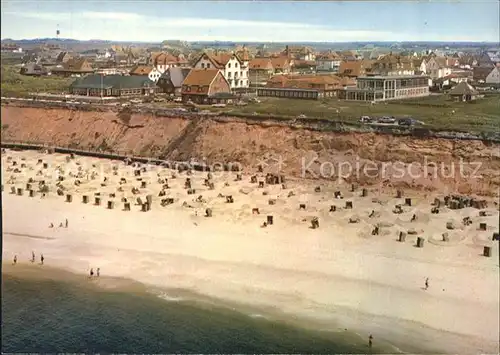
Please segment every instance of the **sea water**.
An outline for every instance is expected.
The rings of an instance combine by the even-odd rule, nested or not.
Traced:
[[[259,313],[248,314],[222,307],[198,307],[195,303],[185,302],[179,297],[173,297],[160,293],[102,290],[97,287],[87,287],[66,280],[27,278],[18,275],[4,274],[2,294],[2,352],[26,352],[131,353],[358,353],[367,353],[371,351],[361,337],[358,342],[343,340],[341,334],[304,329],[273,320]],[[379,353],[385,350],[374,347],[371,352]]]

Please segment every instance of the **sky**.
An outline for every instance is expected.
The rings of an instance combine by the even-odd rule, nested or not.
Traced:
[[[499,0],[488,0],[448,1],[444,0],[396,1],[322,1],[310,2],[288,1],[157,1],[103,0],[99,1],[45,0],[34,1],[14,0],[1,0],[1,38],[26,39],[56,37],[56,29],[60,30],[60,37],[82,40],[96,39],[118,41],[158,42],[175,39],[190,41],[289,42],[416,41],[481,41],[498,42],[500,38],[499,28],[500,9]]]

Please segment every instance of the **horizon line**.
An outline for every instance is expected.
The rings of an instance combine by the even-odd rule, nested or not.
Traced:
[[[164,41],[175,41],[191,43],[199,42],[206,43],[220,42],[239,43],[278,43],[276,44],[285,43],[323,43],[328,44],[359,43],[436,43],[441,43],[445,44],[460,43],[495,44],[500,47],[500,43],[495,41],[479,41],[457,40],[450,41],[430,40],[422,40],[414,41],[416,40],[400,41],[375,41],[371,40],[362,41],[364,40],[348,41],[316,41],[312,40],[302,41],[255,41],[221,40],[192,40],[172,39],[168,39],[161,41],[137,41],[97,39],[88,39],[82,40],[71,38],[40,37],[15,39],[7,37],[8,38],[1,38],[0,41],[5,41],[9,40],[14,42],[19,41],[30,41],[45,40],[64,41],[87,42],[92,42],[99,41],[104,42],[131,43],[160,44]]]

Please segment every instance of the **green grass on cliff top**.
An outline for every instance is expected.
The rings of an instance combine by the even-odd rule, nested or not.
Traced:
[[[59,94],[67,92],[70,84],[76,79],[72,78],[66,78],[54,76],[40,77],[32,77],[19,74],[20,67],[1,65],[1,95],[5,97],[27,97],[32,93],[48,93]]]
[[[447,95],[435,95],[424,98],[413,99],[402,101],[394,101],[372,105],[369,103],[327,99],[315,101],[292,99],[262,98],[260,104],[253,103],[243,107],[236,107],[232,112],[246,114],[271,114],[293,118],[303,114],[310,118],[319,118],[343,121],[359,121],[361,116],[394,116],[398,118],[411,117],[423,121],[427,125],[437,128],[472,131],[498,132],[500,128],[500,94],[495,94],[473,102],[455,102],[449,99]]]

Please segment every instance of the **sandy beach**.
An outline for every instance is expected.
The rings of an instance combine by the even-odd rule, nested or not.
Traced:
[[[286,181],[287,186],[251,183],[252,174],[242,173],[241,180],[236,181],[237,172],[213,174],[214,189],[205,186],[206,172],[181,173],[158,166],[136,167],[119,162],[30,151],[8,151],[2,154],[3,261],[11,261],[16,254],[19,263],[28,264],[33,250],[38,258],[43,253],[46,265],[81,274],[100,268],[102,276],[125,278],[167,289],[182,289],[231,302],[249,305],[302,320],[328,330],[351,329],[367,339],[370,333],[376,339],[404,349],[404,345],[450,353],[499,353],[499,243],[491,240],[493,233],[498,231],[498,207],[491,200],[483,210],[469,207],[454,210],[441,206],[439,214],[431,214],[431,202],[443,195],[406,192],[401,198],[395,198],[395,192],[369,190],[366,197],[361,197],[361,189],[351,192],[350,187],[322,182]],[[144,201],[152,195],[151,211],[143,212],[136,202],[138,196]],[[42,179],[49,190],[43,198],[39,189]],[[398,242],[399,231],[418,233],[408,234],[404,242]],[[190,179],[194,194],[188,194],[185,185],[186,178]],[[491,257],[482,256],[484,245],[492,248]],[[415,247],[417,237],[425,238],[424,248]],[[34,196],[30,197],[26,185],[31,177]],[[262,226],[268,215],[273,215],[273,225]],[[11,187],[22,189],[22,197],[11,193]],[[319,219],[319,228],[310,228],[313,217]],[[172,198],[174,203],[162,206],[161,199]],[[124,211],[123,197],[130,203],[130,211]],[[95,193],[100,193],[101,205],[95,206]],[[334,199],[336,190],[342,191],[344,199]],[[401,204],[403,213],[393,213],[396,204]],[[257,174],[257,181],[265,181],[265,172]],[[163,196],[158,196],[165,184],[170,185]],[[412,198],[412,206],[404,206],[405,198]],[[473,222],[469,226],[462,223],[466,216]],[[346,209],[346,200],[353,203],[353,209]],[[205,217],[207,207],[211,209],[212,217]],[[88,203],[81,202],[83,194],[89,197]],[[424,289],[425,279],[429,278],[429,289]],[[378,235],[371,234],[375,226],[379,227]],[[480,230],[479,223],[486,223],[486,230]],[[448,233],[448,241],[443,241],[442,233]],[[229,195],[235,199],[233,203],[226,202]],[[336,212],[330,212],[330,205],[336,205]],[[62,177],[58,187],[57,169]],[[72,196],[72,202],[65,202],[68,194]],[[113,209],[108,208],[108,201],[113,201]]]

